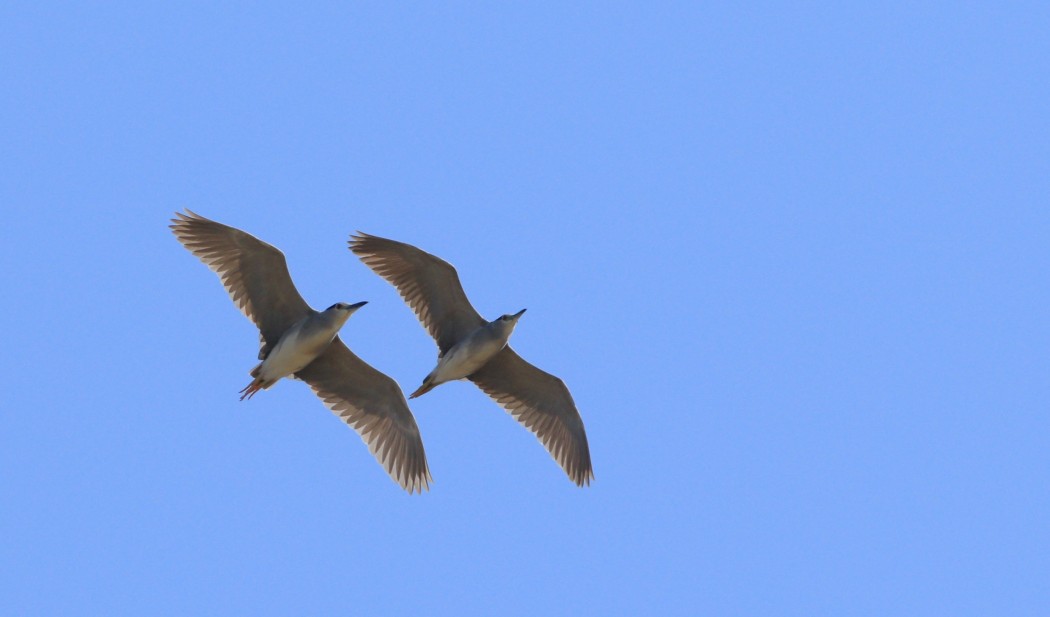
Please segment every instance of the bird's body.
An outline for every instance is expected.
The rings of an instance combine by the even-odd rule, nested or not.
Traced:
[[[260,329],[259,364],[251,370],[252,382],[240,392],[243,400],[291,375],[307,383],[329,409],[357,431],[370,450],[391,477],[410,493],[429,488],[431,479],[420,434],[402,391],[393,380],[361,360],[342,343],[337,334],[350,316],[366,302],[351,304],[338,303],[321,312],[312,309],[297,291],[291,279],[284,256],[279,250],[241,230],[221,224],[187,211],[172,219],[171,229],[181,243],[218,275],[235,305]]]
[[[423,384],[408,398],[415,398],[448,381],[464,379],[475,373],[505,347],[523,310],[514,316],[505,316],[480,326],[439,356],[438,363],[434,370],[424,379]]]
[[[506,343],[524,310],[492,321],[485,320],[473,307],[465,295],[454,267],[437,257],[408,244],[360,233],[350,239],[350,248],[366,265],[393,285],[437,343],[439,352],[438,364],[411,397],[417,397],[448,381],[467,378],[503,407],[517,420],[535,434],[551,455],[578,486],[588,485],[593,476],[588,443],[582,419],[568,390],[562,380],[525,361]]]
[[[281,379],[302,370],[324,352],[332,342],[340,329],[354,312],[367,302],[362,302],[352,305],[338,303],[321,312],[313,310],[286,330],[257,366],[251,370],[250,375],[255,379],[242,390],[242,401],[245,397],[250,398],[261,389],[267,389]]]

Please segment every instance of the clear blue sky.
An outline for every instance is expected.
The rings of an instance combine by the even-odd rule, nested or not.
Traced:
[[[86,3],[9,2],[0,7],[0,246],[4,329],[0,445],[0,605],[10,614],[1045,615],[1050,607],[1050,321],[1050,10],[1045,3],[879,3],[872,9],[836,3],[420,4]],[[433,366],[437,349],[393,289],[350,255],[345,240],[356,229],[413,243],[456,264],[475,307],[490,317],[528,307],[512,341],[521,355],[567,381],[586,422],[597,479],[587,490],[574,487],[531,435],[469,383],[450,383],[413,402],[435,481],[429,494],[409,496],[391,482],[360,441],[300,383],[285,382],[245,403],[237,400],[257,354],[256,330],[234,308],[214,275],[179,245],[166,227],[174,210],[185,208],[244,229],[284,250],[301,293],[315,306],[369,300],[343,329],[343,338],[363,358],[411,390]]]

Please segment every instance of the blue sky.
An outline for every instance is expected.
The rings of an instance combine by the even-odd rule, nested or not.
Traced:
[[[1048,304],[1050,220],[1050,9],[1037,3],[723,4],[430,4],[82,3],[13,2],[0,6],[0,188],[4,339],[0,444],[0,604],[13,614],[388,614],[1043,615],[1050,606]],[[207,269],[179,245],[166,227],[172,212],[185,207],[252,233],[284,250],[298,288],[314,307],[369,300],[342,331],[351,349],[411,391],[433,366],[437,349],[395,291],[349,254],[345,242],[354,229],[413,243],[454,263],[474,304],[486,317],[528,308],[512,340],[521,355],[567,381],[586,423],[597,479],[587,490],[574,487],[533,437],[468,382],[445,385],[412,403],[435,481],[429,494],[409,496],[388,479],[364,445],[300,383],[284,382],[245,403],[237,400],[257,352],[257,336]]]

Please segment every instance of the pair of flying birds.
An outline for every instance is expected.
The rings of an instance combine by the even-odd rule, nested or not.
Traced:
[[[366,303],[337,303],[320,312],[313,310],[297,291],[291,279],[283,252],[245,232],[186,211],[177,213],[170,226],[179,241],[218,275],[234,303],[260,329],[260,363],[249,372],[253,379],[242,391],[242,400],[290,375],[307,383],[330,410],[355,429],[391,477],[410,493],[429,488],[431,478],[419,430],[398,383],[354,355],[336,336],[350,315]],[[525,361],[506,344],[524,309],[489,322],[480,316],[467,299],[454,268],[442,259],[404,243],[360,233],[350,237],[349,248],[370,268],[394,286],[438,344],[438,364],[409,398],[415,398],[448,381],[468,378],[536,435],[573,482],[582,487],[594,478],[583,421],[564,382]]]

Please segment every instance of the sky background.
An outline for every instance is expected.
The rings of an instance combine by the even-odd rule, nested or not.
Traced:
[[[0,604],[9,614],[716,615],[1046,615],[1050,605],[1050,324],[1047,320],[1050,219],[1050,6],[1045,3],[637,3],[170,3],[7,2],[0,5],[0,251],[4,333],[0,449]],[[182,207],[243,229],[284,250],[297,287],[314,307],[369,300],[341,331],[352,350],[411,391],[434,365],[437,348],[393,289],[348,253],[347,238],[355,229],[412,243],[455,264],[474,306],[489,318],[528,307],[511,341],[520,354],[568,383],[586,424],[597,480],[587,489],[575,488],[533,437],[470,383],[450,383],[412,402],[435,480],[428,494],[410,496],[390,480],[357,437],[300,383],[285,381],[247,402],[237,401],[257,353],[257,335],[209,270],[173,239],[167,220]]]

